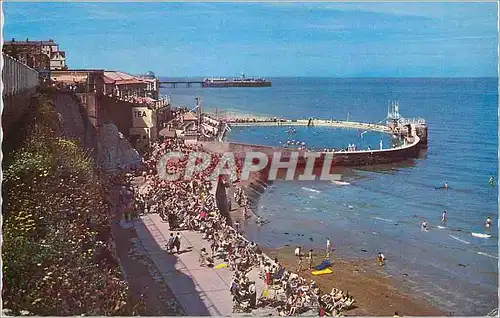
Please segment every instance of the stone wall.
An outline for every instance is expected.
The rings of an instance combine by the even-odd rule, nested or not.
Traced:
[[[342,152],[330,153],[327,155],[333,155],[332,166],[340,166],[344,167],[351,166],[360,166],[384,164],[399,162],[409,159],[418,157],[422,146],[420,139],[417,137],[416,141],[411,144],[398,148],[378,150],[368,151],[362,151]],[[290,154],[294,150],[280,149],[272,147],[231,142],[224,148],[232,152],[243,154],[246,152],[262,152],[267,154],[269,158],[269,166],[274,152],[281,152],[281,161],[287,161],[286,156]],[[299,151],[298,166],[305,166],[306,162],[305,155],[305,151]],[[323,165],[325,158],[325,153],[315,160],[315,166],[319,167]]]
[[[39,84],[39,77],[38,72],[13,58],[3,53],[2,52],[3,62],[2,76],[3,90],[2,98],[3,100],[2,127],[5,135],[9,135],[10,131],[21,118],[24,113],[28,110],[31,97],[34,95]]]
[[[2,77],[3,87],[3,96],[12,96],[20,94],[28,90],[35,88],[39,85],[39,76],[37,71],[31,68],[6,54],[2,53],[3,61]]]
[[[31,99],[36,92],[36,88],[32,88],[21,92],[15,95],[4,95],[3,98],[2,127],[4,133],[7,137],[10,133],[15,131],[15,124],[20,120],[23,115],[29,108],[30,103]]]

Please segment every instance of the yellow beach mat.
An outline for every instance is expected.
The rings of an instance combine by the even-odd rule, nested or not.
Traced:
[[[311,274],[317,276],[315,275],[329,274],[334,272],[329,268],[327,268],[325,269],[316,271],[312,271]]]
[[[215,266],[216,269],[226,268],[228,265],[226,263],[222,263]]]

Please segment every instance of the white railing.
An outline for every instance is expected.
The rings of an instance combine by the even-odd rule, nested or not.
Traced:
[[[398,122],[403,125],[412,124],[421,124],[425,125],[426,122],[425,119],[421,118],[400,118]]]
[[[2,79],[3,85],[3,95],[8,96],[15,95],[23,91],[34,88],[39,85],[39,75],[37,71],[22,63],[6,54],[2,53],[3,61]]]

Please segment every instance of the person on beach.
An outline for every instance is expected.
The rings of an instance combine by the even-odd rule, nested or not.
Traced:
[[[486,221],[486,225],[485,223],[486,228],[490,228],[492,224],[492,219],[488,216]]]
[[[326,257],[324,257],[329,259],[329,257],[331,249],[331,242],[329,237],[327,237],[326,244]]]
[[[301,255],[301,247],[299,246],[297,246],[294,252],[295,256],[300,257]]]
[[[312,248],[309,252],[308,257],[309,269],[312,269],[313,267],[313,251]]]
[[[236,232],[239,233],[240,224],[238,220],[236,220],[234,224]]]
[[[421,229],[422,233],[424,231],[428,231],[427,226],[427,224],[425,220],[424,220],[421,225]]]
[[[256,286],[255,282],[251,282],[248,288],[248,289],[250,296],[251,303],[250,305],[252,309],[255,309],[257,306],[257,295]]]
[[[395,317],[400,317],[398,313],[398,311],[395,311],[394,315],[392,316]]]
[[[377,258],[378,264],[379,266],[383,266],[385,261],[385,256],[380,252],[379,251]]]
[[[444,212],[443,210],[441,222],[444,224],[446,223],[447,217],[447,211],[445,210]]]
[[[265,268],[265,282],[267,286],[269,286],[271,281],[271,271],[270,264],[268,263],[266,263]]]
[[[193,151],[203,151],[199,145],[185,145],[181,141],[171,140],[163,142],[163,147],[156,145],[157,149],[147,156],[154,156],[146,159],[145,164],[150,174],[148,180],[151,188],[142,200],[153,204],[152,212],[159,214],[163,204],[165,217],[169,218],[170,213],[174,219],[169,225],[177,229],[184,229],[200,233],[210,246],[213,254],[212,256],[200,252],[200,265],[212,266],[215,258],[225,260],[231,270],[236,270],[235,277],[231,285],[235,302],[241,304],[246,301],[250,301],[252,307],[256,306],[251,283],[245,273],[258,266],[264,266],[266,284],[284,287],[287,295],[287,308],[279,310],[281,315],[288,316],[311,309],[310,300],[322,296],[319,287],[308,279],[297,274],[287,271],[275,260],[279,267],[270,268],[271,264],[267,263],[263,253],[255,243],[246,241],[242,235],[235,232],[225,218],[221,216],[216,204],[216,197],[211,193],[213,185],[209,182],[203,181],[206,177],[203,172],[195,176],[191,182],[161,182],[156,174],[155,168],[164,151],[180,151],[187,155]],[[347,294],[339,293],[336,299],[324,300],[323,309],[330,315],[340,314],[351,307],[352,301],[346,298]],[[173,232],[168,241],[172,251],[176,248],[179,254],[181,244],[180,233]],[[183,162],[179,161],[172,165],[172,174],[181,171]],[[304,263],[299,261],[304,261],[307,255],[299,255],[298,264],[300,268]],[[329,310],[337,306],[342,306],[340,310]],[[312,268],[312,249],[309,256],[310,262]],[[217,158],[211,161],[214,167],[217,163]]]
[[[299,273],[302,272],[303,268],[302,267],[302,263],[303,261],[301,255],[298,259],[297,264],[297,270],[295,270]]]
[[[180,252],[181,244],[181,240],[180,233],[178,232],[175,237],[174,240],[174,247],[176,248],[176,252],[178,253]]]

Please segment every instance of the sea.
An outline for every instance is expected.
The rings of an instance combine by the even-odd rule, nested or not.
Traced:
[[[417,158],[405,163],[369,168],[346,169],[341,180],[347,183],[342,185],[321,181],[274,181],[254,203],[254,212],[270,222],[258,227],[253,218],[244,223],[246,236],[260,245],[272,248],[288,245],[325,250],[327,237],[331,238],[335,256],[350,258],[375,259],[380,250],[388,260],[384,271],[396,280],[404,291],[421,296],[437,307],[453,315],[485,315],[498,306],[498,185],[491,187],[488,178],[498,175],[498,78],[271,78],[272,88],[209,88],[193,87],[161,88],[161,94],[171,95],[173,105],[195,107],[195,97],[200,97],[205,111],[210,111],[219,116],[234,114],[295,119],[312,118],[347,120],[371,123],[384,123],[390,101],[398,101],[401,115],[407,118],[424,118],[428,126],[428,149]],[[296,134],[286,134],[287,127],[234,127],[227,139],[247,143],[280,146],[292,140],[302,142],[313,148],[343,148],[355,143],[358,149],[378,149],[381,139],[384,148],[392,145],[391,137],[381,133],[322,127],[296,127]],[[495,225],[488,231],[484,222],[489,215]],[[446,224],[442,224],[441,215],[446,209],[448,218]],[[425,219],[429,230],[422,232],[420,226]],[[487,238],[476,237],[471,233],[488,234]],[[449,189],[439,189],[447,181]]]

